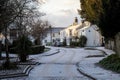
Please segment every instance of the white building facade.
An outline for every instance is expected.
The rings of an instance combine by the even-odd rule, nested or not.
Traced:
[[[70,43],[73,41],[75,41],[75,39],[78,35],[78,33],[77,29],[80,27],[82,27],[81,24],[82,26],[81,22],[79,25],[78,22],[77,18],[75,18],[75,19],[72,25],[71,25],[64,29],[60,31],[60,41],[62,44],[65,40],[67,46],[70,46]]]
[[[66,41],[67,46],[70,46],[70,42],[73,41],[75,41],[75,39],[78,35],[78,33],[77,28],[81,27],[81,24],[75,24],[77,25],[72,25],[68,27],[63,30],[60,31],[60,40],[61,44],[65,39]]]
[[[43,45],[55,45],[53,46],[58,45],[64,45],[65,42],[66,46],[70,46],[71,44],[75,42],[79,42],[80,35],[81,36],[85,36],[87,39],[86,46],[88,47],[101,46],[103,43],[103,37],[100,33],[99,28],[95,25],[91,25],[91,23],[87,21],[82,22],[78,24],[78,21],[76,17],[75,19],[72,25],[71,25],[66,28],[53,28],[50,30],[48,32],[46,36],[43,40],[43,42],[42,40]]]
[[[46,37],[42,40],[42,45],[51,45],[56,46],[60,45],[60,31],[64,29],[65,28],[59,27],[55,27],[50,29],[47,31]]]
[[[87,40],[86,46],[90,47],[101,46],[103,43],[103,36],[100,34],[99,29],[96,25],[92,25],[88,22],[86,22],[83,28],[79,29],[78,30],[78,36],[86,36]]]
[[[97,46],[101,46],[103,42],[103,35],[102,37],[99,31],[99,28],[95,25],[91,25],[90,22],[86,21],[84,22],[83,22],[79,24],[76,23],[78,22],[74,22],[73,25],[70,26],[60,31],[60,41],[62,44],[65,40],[67,46],[70,46],[70,43],[73,42],[77,42],[76,38],[80,38],[80,36],[86,36],[87,40],[86,46],[91,46],[92,47]]]

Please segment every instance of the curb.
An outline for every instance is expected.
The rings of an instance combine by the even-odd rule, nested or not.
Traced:
[[[103,56],[109,55],[103,50],[99,49],[90,47],[91,48],[83,48],[85,49],[92,50],[96,50],[100,51],[105,55]]]
[[[97,79],[86,73],[80,69],[78,64],[80,63],[78,63],[76,64],[77,70],[78,72],[87,77],[93,80],[97,80]]]
[[[17,77],[26,76],[28,76],[23,73],[18,73],[20,74],[14,74],[4,75],[0,76],[0,79],[10,78]]]
[[[24,69],[23,73],[26,75],[30,74],[28,73],[34,68],[30,65],[29,65]]]
[[[93,80],[97,80],[97,79],[87,73],[80,69],[78,64],[80,63],[78,63],[76,64],[78,72],[89,78]],[[96,50],[101,51],[102,52],[104,56],[108,55],[104,50],[93,48],[86,48],[84,49]]]
[[[36,62],[35,65],[29,65],[24,69],[23,73],[28,76],[31,70],[36,66],[42,64],[38,62]]]
[[[87,74],[78,68],[77,67],[77,71],[83,75],[93,80],[98,80],[93,77]]]
[[[22,73],[11,74],[5,75],[0,76],[0,79],[11,78],[15,77],[19,77],[28,76],[30,72],[36,65],[40,65],[39,61],[38,63],[37,61],[35,65],[29,65],[26,67],[25,68]]]
[[[104,50],[96,49],[97,50],[101,51],[105,56],[108,55]]]
[[[28,76],[30,72],[36,65],[40,65],[42,63],[37,62],[34,64],[28,64],[28,66],[26,66],[22,73],[11,74],[5,75],[0,76],[0,79],[11,78],[15,77],[19,77]],[[59,48],[58,51],[55,52],[51,54],[45,55],[43,56],[50,56],[56,54],[60,52]],[[22,65],[26,65],[24,64],[19,64]]]
[[[49,56],[54,55],[60,52],[59,48],[58,51],[55,52],[51,54],[45,55],[43,56]]]

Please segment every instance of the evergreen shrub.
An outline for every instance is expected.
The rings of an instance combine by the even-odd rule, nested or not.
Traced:
[[[106,58],[105,58],[99,62],[99,65],[104,68],[110,70],[120,73],[120,59],[117,54],[113,54],[111,55]]]

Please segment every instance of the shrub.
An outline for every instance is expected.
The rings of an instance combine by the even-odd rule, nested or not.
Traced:
[[[29,52],[30,54],[31,50],[32,43],[27,36],[24,35],[18,39],[18,45],[16,47],[17,52],[19,56],[19,58],[21,62],[25,62],[27,60],[28,54]]]
[[[18,69],[17,63],[15,62],[8,62],[10,63],[5,62],[1,64],[3,65],[0,66],[0,70],[9,70],[14,69]],[[8,65],[9,63],[9,67]]]
[[[17,52],[16,48],[19,42],[18,40],[14,40],[13,42],[9,47],[9,52],[12,53],[17,53],[16,50]]]
[[[5,51],[5,46],[6,45],[2,44],[2,51]]]
[[[98,63],[103,67],[103,68],[114,71],[120,73],[120,59],[117,54],[113,54],[111,55],[106,58],[105,58]]]
[[[72,42],[74,41],[70,42],[70,46],[74,47],[75,46],[79,46],[79,43],[77,42]]]
[[[15,47],[17,46],[18,42],[18,40],[14,40],[10,46],[9,45],[10,48]]]
[[[81,47],[85,47],[87,40],[86,36],[80,36],[79,41],[80,48]]]
[[[27,53],[28,55],[31,54],[38,54],[44,52],[45,48],[45,46],[35,45],[37,46],[32,46],[31,49],[31,51]],[[10,53],[14,53],[17,54],[18,53],[16,47],[12,47],[14,48],[10,48]]]
[[[9,50],[10,53],[17,53],[16,47],[11,47]]]
[[[63,46],[67,46],[66,42],[66,38],[65,38],[62,44]]]
[[[46,42],[48,43],[45,45],[50,46],[53,44],[51,42]]]
[[[29,54],[35,54],[44,52],[45,46],[37,45],[35,46],[33,46],[32,49],[32,53]]]

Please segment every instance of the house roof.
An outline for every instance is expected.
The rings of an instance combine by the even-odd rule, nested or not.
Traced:
[[[77,28],[77,30],[81,29],[85,29],[90,27],[91,25],[91,23],[87,21],[83,22],[85,23],[82,23],[81,27]]]
[[[81,30],[86,30],[90,28],[92,28],[97,31],[100,29],[95,25],[90,25],[92,26],[87,26],[80,29]]]
[[[47,32],[50,33],[48,32],[57,33],[64,29],[63,27],[52,27],[50,30],[49,28]]]

